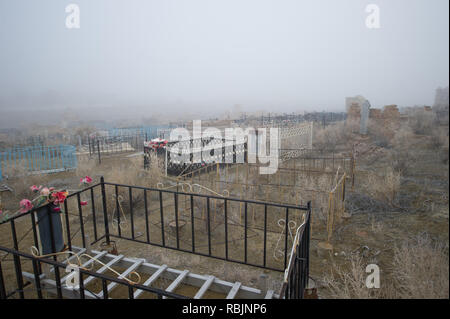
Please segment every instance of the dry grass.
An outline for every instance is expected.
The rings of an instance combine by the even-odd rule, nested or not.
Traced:
[[[433,112],[427,111],[423,109],[419,109],[415,111],[414,111],[409,118],[409,124],[410,126],[416,134],[430,135],[434,127],[436,120],[436,116]]]
[[[384,126],[380,125],[375,122],[370,122],[369,120],[368,130],[368,134],[371,138],[372,139],[374,144],[380,147],[389,147],[394,134],[392,130],[391,129]]]
[[[97,183],[102,175],[107,183],[108,182],[119,184],[157,188],[157,184],[163,180],[164,176],[162,165],[154,157],[148,170],[143,169],[142,155],[134,157],[125,157],[104,159],[101,165],[98,165],[96,161],[87,159],[80,163],[77,169],[76,174],[81,177],[87,175],[92,177]],[[119,192],[123,199],[123,207],[125,211],[128,211],[130,203],[128,189],[120,187]],[[134,208],[143,203],[143,192],[136,192],[132,197],[132,204]],[[110,199],[108,209],[114,209],[115,205],[115,201]],[[112,187],[107,187],[108,198],[111,198],[113,190]]]
[[[117,158],[105,159],[101,165],[97,164],[96,160],[87,158],[80,160],[76,173],[80,177],[87,175],[96,178],[104,175],[105,181],[121,184],[141,186],[152,187],[156,187],[157,183],[161,181],[163,177],[163,169],[161,164],[155,159],[152,160],[149,170],[144,170],[143,167],[142,156],[125,158],[123,157]]]
[[[370,289],[366,287],[366,264],[363,257],[358,255],[350,255],[345,266],[340,267],[333,263],[331,272],[323,277],[323,281],[327,297],[339,299],[367,299],[375,298],[398,299],[449,299],[449,267],[448,244],[438,243],[433,243],[428,236],[423,235],[411,240],[406,240],[399,246],[395,247],[391,265],[393,269],[389,275],[380,268],[380,288]]]
[[[388,167],[384,176],[380,176],[372,172],[368,173],[365,187],[369,195],[374,198],[381,201],[385,201],[391,204],[394,204],[397,195],[400,188],[401,174],[393,169]]]
[[[448,127],[436,127],[432,130],[430,140],[430,146],[433,150],[446,149],[448,150],[449,146],[449,136]]]
[[[406,241],[400,246],[395,248],[395,252],[393,262],[393,276],[395,281],[396,293],[393,297],[400,298],[428,299],[441,298],[449,298],[449,265],[448,244],[438,243],[433,243],[428,236],[420,236],[412,240]]]
[[[404,149],[409,147],[414,140],[415,138],[415,134],[410,126],[406,125],[402,125],[395,133],[395,134],[392,140],[392,144],[394,148],[400,149]]]
[[[325,276],[323,280],[330,298],[337,299],[363,299],[376,298],[379,294],[379,290],[375,289],[368,289],[365,284],[367,275],[365,272],[365,268],[362,257],[353,255],[351,255],[348,260],[347,267],[341,267],[333,263],[331,273]]]
[[[383,223],[379,221],[376,220],[375,216],[372,216],[371,218],[370,227],[372,232],[375,233],[382,233],[383,231]]]

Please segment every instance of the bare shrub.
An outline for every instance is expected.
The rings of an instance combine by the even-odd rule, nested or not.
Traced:
[[[405,241],[400,247],[396,247],[393,262],[394,269],[393,274],[398,297],[403,298],[418,298],[422,299],[441,298],[449,299],[449,263],[448,248],[442,243],[433,243],[428,236],[420,236],[413,240]]]
[[[429,111],[425,111],[424,109],[418,109],[412,113],[409,119],[409,124],[410,126],[416,134],[420,134],[427,135],[431,134],[431,132],[434,126],[435,120],[435,115],[434,113]]]
[[[394,255],[392,261],[392,273],[381,273],[380,289],[367,289],[366,284],[367,274],[365,270],[366,265],[361,255],[349,255],[345,267],[338,267],[334,261],[330,273],[324,275],[323,280],[326,289],[324,293],[332,298],[343,299],[360,299],[377,298],[400,299],[449,299],[449,265],[448,244],[438,243],[433,243],[428,236],[419,236],[415,239],[404,241],[401,245],[394,248]]]
[[[415,135],[411,127],[404,125],[403,125],[396,131],[394,136],[392,140],[392,144],[394,148],[400,149],[404,149],[409,147],[414,141]]]
[[[325,150],[330,151],[334,151],[338,145],[345,143],[348,139],[350,133],[348,131],[345,126],[344,122],[340,122],[333,125],[326,126],[325,128],[319,129],[314,133],[314,148],[320,151],[324,151]]]
[[[448,151],[449,145],[449,140],[448,129],[446,129],[442,127],[436,127],[432,130],[430,140],[430,147],[434,150],[439,150],[443,148],[447,149]]]
[[[387,159],[389,163],[391,168],[402,175],[406,175],[417,162],[418,156],[414,149],[408,148],[406,149],[392,149],[388,154]]]
[[[417,145],[417,141],[416,136],[413,131],[409,126],[403,125],[396,132],[392,140],[392,144],[393,148],[389,151],[387,159],[391,167],[396,171],[402,174],[402,175],[406,175],[412,167],[416,164],[417,160],[417,151],[416,153]]]
[[[368,289],[366,286],[366,279],[367,275],[365,272],[365,268],[362,257],[354,255],[350,255],[348,262],[347,267],[341,267],[334,263],[333,262],[331,272],[324,277],[323,281],[328,291],[331,298],[340,299],[365,299],[376,298],[379,294],[379,290],[375,289]]]
[[[368,133],[371,138],[372,138],[375,145],[386,148],[390,146],[391,142],[392,135],[393,133],[391,131],[380,125],[372,122],[373,123],[369,123],[368,129]]]
[[[380,176],[372,172],[369,172],[367,177],[366,188],[370,196],[378,200],[385,201],[391,204],[395,203],[396,196],[400,187],[401,178],[401,174],[393,169],[388,167],[384,176]]]

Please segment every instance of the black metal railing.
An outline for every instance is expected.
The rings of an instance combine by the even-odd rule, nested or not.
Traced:
[[[25,292],[35,292],[36,296],[30,293],[30,298],[44,299],[43,291],[50,290],[56,291],[57,298],[63,298],[64,294],[63,290],[65,283],[61,281],[60,271],[66,271],[67,265],[52,258],[43,258],[39,257],[12,249],[0,246],[0,251],[12,255],[15,261],[17,261],[16,268],[17,289],[7,293],[1,260],[0,263],[0,299],[7,299],[18,294],[20,299],[26,299]],[[176,299],[187,299],[187,297],[160,289],[130,282],[126,280],[79,267],[78,270],[78,284],[79,288],[71,291],[71,297],[77,294],[80,299],[93,298],[100,298],[86,287],[84,283],[85,278],[91,276],[100,280],[102,284],[102,299],[109,299],[107,287],[109,283],[115,283],[120,286],[127,288],[128,293],[127,298],[133,299],[135,290],[143,290],[158,299],[165,297]],[[41,268],[43,264],[48,265],[54,269],[55,279],[55,287],[44,288],[42,284],[42,275]],[[32,273],[34,278],[34,282],[24,282],[21,270],[21,264],[27,262],[31,262],[32,266]],[[34,289],[27,288],[30,284],[34,284]]]
[[[65,242],[65,249],[72,251],[74,238],[77,233],[81,234],[79,241],[82,249],[92,245],[103,239],[108,243],[110,242],[108,219],[106,213],[106,201],[102,200],[103,212],[101,221],[96,211],[98,207],[95,202],[94,190],[100,188],[102,199],[106,198],[104,190],[105,185],[102,177],[102,182],[88,187],[82,190],[69,195],[64,203],[63,212],[65,223],[61,228],[65,228],[63,233],[54,225],[55,221],[54,216],[61,214],[54,211],[54,206],[50,204],[33,209],[25,213],[11,218],[4,222],[0,223],[0,227],[4,227],[9,224],[12,237],[12,247],[8,248],[0,245],[0,251],[4,254],[0,260],[0,299],[6,299],[16,295],[21,299],[25,299],[25,292],[30,282],[25,282],[23,275],[24,265],[31,262],[35,288],[29,291],[35,291],[39,299],[43,298],[41,285],[42,265],[46,264],[52,266],[55,279],[55,287],[50,289],[55,290],[58,298],[63,298],[63,284],[60,271],[65,271],[67,264],[59,262],[55,254],[64,250],[56,246],[60,239]],[[121,278],[116,278],[79,267],[79,298],[86,299],[86,290],[91,298],[99,297],[88,290],[83,284],[83,277],[87,275],[101,280],[103,288],[103,298],[108,298],[108,292],[104,291],[107,286],[106,282],[112,282],[128,288],[128,298],[133,298],[133,292],[138,289],[151,293],[157,298],[167,297],[180,299],[186,297],[173,293],[167,292],[163,290],[131,283]],[[28,215],[31,222],[31,229],[25,235],[32,231],[32,243],[28,242],[23,245],[33,245],[37,248],[45,249],[42,237],[49,236],[51,249],[45,252],[48,257],[29,254],[22,251],[20,246],[25,237],[19,238],[17,230],[18,223],[23,227]],[[91,199],[91,212],[94,241],[87,243],[84,225],[87,221],[81,202],[81,196],[88,193]],[[2,261],[10,254],[14,265],[16,288],[11,291],[7,292]],[[72,232],[73,228],[70,217],[79,217],[79,228],[76,232]],[[78,212],[74,215],[69,209],[71,199],[74,199]],[[103,221],[104,233],[99,235],[98,223]],[[43,236],[41,227],[43,223],[47,225],[47,234]]]
[[[307,288],[309,276],[309,255],[310,233],[310,213],[308,212],[305,216],[305,222],[297,230],[295,239],[292,248],[288,266],[285,271],[284,281],[280,293],[280,298],[289,299],[303,299],[305,290]]]
[[[0,228],[9,224],[12,238],[12,247],[4,247],[0,245],[0,251],[12,255],[17,287],[13,293],[18,293],[20,298],[24,298],[24,281],[22,273],[22,259],[31,261],[36,279],[36,288],[40,285],[38,276],[41,272],[41,263],[47,263],[54,267],[57,297],[62,298],[60,268],[68,266],[58,262],[56,256],[45,258],[24,253],[33,245],[51,254],[61,251],[60,242],[64,243],[66,249],[71,251],[74,247],[87,248],[99,242],[109,245],[118,238],[232,262],[283,272],[288,266],[288,254],[290,250],[290,225],[307,214],[308,226],[311,209],[310,201],[306,206],[287,205],[253,200],[246,200],[216,195],[197,194],[175,190],[143,187],[105,182],[102,176],[99,184],[94,184],[80,191],[74,192],[67,197],[60,213],[50,204],[16,216],[0,224]],[[128,282],[85,270],[81,270],[81,275],[90,275],[105,281],[112,281],[129,286]],[[129,289],[142,289],[161,296],[177,298],[177,295],[167,293],[162,290],[135,285]],[[0,260],[0,299],[12,296],[4,288],[4,279]],[[45,228],[50,239],[50,246],[44,247],[42,223],[48,224]],[[276,246],[278,256],[271,254],[276,235],[278,238]],[[32,224],[29,230],[25,232],[27,222]],[[126,218],[128,227],[122,227],[125,221],[120,218]],[[305,243],[309,246],[309,230]],[[21,232],[17,233],[17,226],[20,222]],[[90,201],[88,206],[81,204],[86,200]],[[285,225],[284,229],[279,229],[280,222]],[[63,220],[53,217],[62,214]],[[56,225],[54,220],[62,222]]]
[[[284,225],[289,225],[295,220],[299,220],[304,213],[310,210],[310,206],[300,206],[280,204],[255,200],[247,200],[222,196],[190,193],[167,189],[150,188],[105,182],[101,184],[106,188],[112,187],[115,200],[115,212],[119,211],[123,205],[119,203],[119,189],[126,189],[127,199],[127,210],[130,222],[126,234],[120,226],[113,232],[106,233],[106,239],[114,237],[195,254],[277,271],[283,271],[287,265],[287,253],[290,248],[288,242],[289,231],[285,229],[281,234],[274,232],[275,223],[281,219]],[[269,266],[268,245],[268,234],[284,236],[279,261],[270,260]],[[249,258],[249,249],[250,231],[255,236],[256,231],[262,238],[262,257],[257,261]],[[142,193],[144,206],[141,210],[144,216],[140,223],[141,237],[137,236],[136,224],[134,220],[136,203],[132,195],[138,192]],[[231,237],[239,232],[243,236],[238,240],[242,241],[241,246],[233,245],[233,250],[243,251],[239,259],[230,257],[230,242],[236,243],[237,239]],[[185,227],[190,228],[189,232],[185,231],[182,239],[181,235],[181,216]],[[150,232],[149,228],[156,225],[160,228],[158,236]],[[199,236],[201,227],[197,223],[205,226],[204,236]],[[122,224],[118,213],[114,221],[116,225]],[[219,251],[213,251],[213,245],[224,247]],[[153,194],[153,205],[149,204],[147,198]],[[236,214],[237,210],[241,211],[241,219],[237,221]],[[221,213],[217,215],[217,206],[220,206]],[[153,223],[149,221],[149,215],[153,215]],[[223,237],[219,242],[218,237]],[[233,235],[230,229],[234,229]],[[181,203],[185,204],[183,209]]]

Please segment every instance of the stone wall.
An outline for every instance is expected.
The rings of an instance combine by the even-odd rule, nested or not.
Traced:
[[[398,105],[386,105],[383,109],[369,108],[369,125],[373,127],[375,124],[381,128],[392,129],[399,125],[402,120],[402,117],[397,106]],[[346,125],[352,127],[352,131],[355,131],[354,128],[359,128],[359,124],[361,120],[361,109],[362,105],[354,101],[348,108]]]

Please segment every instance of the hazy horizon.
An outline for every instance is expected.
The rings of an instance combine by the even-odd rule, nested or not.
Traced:
[[[230,110],[278,112],[323,111],[344,111],[346,96],[364,95],[375,108],[390,104],[402,106],[433,105],[435,88],[448,86],[449,68],[449,2],[445,0],[314,1],[286,0],[216,0],[161,0],[133,1],[103,0],[92,1],[82,0],[63,1],[59,0],[23,1],[0,0],[0,127],[13,127],[20,123],[45,120],[54,116],[56,121],[62,121],[64,112],[79,112],[79,118],[138,118],[155,116],[220,115]],[[66,5],[76,3],[80,9],[80,29],[66,29]],[[372,2],[380,7],[380,29],[366,28],[366,6]]]

